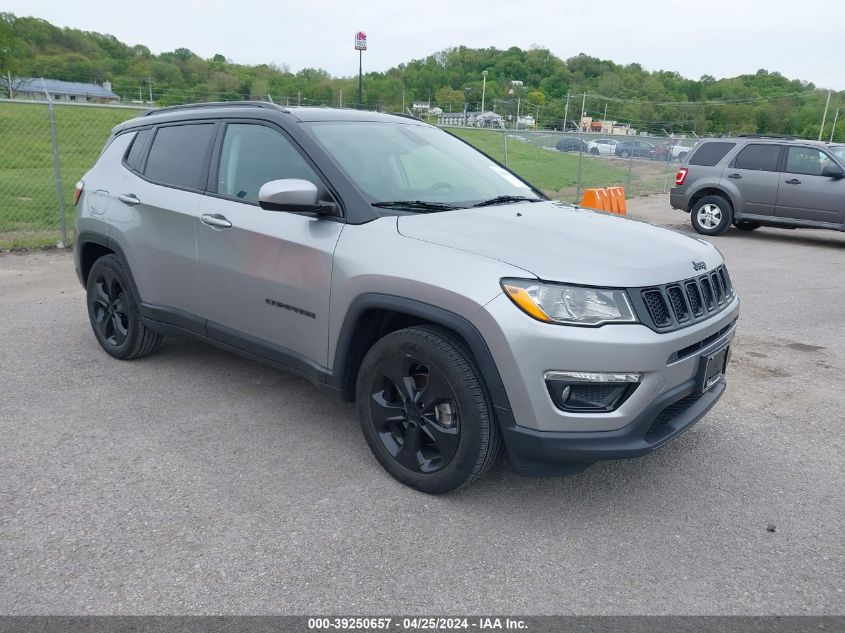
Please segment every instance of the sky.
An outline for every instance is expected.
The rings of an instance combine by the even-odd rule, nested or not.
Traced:
[[[845,91],[845,68],[841,35],[845,20],[845,2],[838,0],[610,0],[577,3],[565,0],[382,1],[310,0],[264,2],[257,0],[146,0],[142,3],[119,0],[4,0],[0,10],[43,18],[56,25],[112,34],[127,44],[146,44],[155,54],[185,46],[205,59],[219,53],[236,62],[250,64],[271,63],[288,66],[294,72],[306,67],[320,67],[339,77],[357,75],[358,56],[354,49],[354,34],[361,29],[368,34],[368,48],[363,57],[364,71],[381,71],[453,46],[510,48],[544,47],[563,59],[582,53],[623,64],[637,62],[649,70],[671,70],[694,80],[707,73],[718,78],[756,72],[759,68],[781,72],[786,78],[811,81],[818,87]]]

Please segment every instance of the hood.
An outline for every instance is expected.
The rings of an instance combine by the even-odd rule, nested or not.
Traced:
[[[540,279],[596,286],[637,287],[667,283],[692,277],[704,271],[694,270],[693,261],[705,263],[708,271],[722,263],[721,254],[710,244],[675,232],[616,215],[569,207],[553,202],[502,205],[429,214],[398,216],[398,230],[401,235],[492,258],[526,270]]]

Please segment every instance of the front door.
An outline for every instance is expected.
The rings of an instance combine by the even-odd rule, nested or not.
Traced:
[[[197,255],[205,276],[202,283],[209,336],[248,351],[275,358],[300,370],[326,367],[330,291],[333,253],[344,224],[328,218],[263,210],[257,205],[260,186],[272,180],[294,178],[309,180],[324,190],[319,177],[286,136],[277,128],[257,123],[230,123],[226,127],[217,166],[211,169],[216,178],[209,187],[217,193],[203,197],[197,228]]]
[[[840,224],[845,220],[845,179],[836,179],[820,175],[827,164],[836,164],[827,152],[816,147],[802,146],[788,146],[784,173],[779,174],[780,182],[777,204],[776,216],[780,218]]]

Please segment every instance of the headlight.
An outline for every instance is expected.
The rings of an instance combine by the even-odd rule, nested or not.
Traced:
[[[519,279],[502,279],[501,286],[510,299],[527,314],[540,321],[551,323],[597,326],[607,323],[634,323],[638,321],[625,290],[584,287]]]

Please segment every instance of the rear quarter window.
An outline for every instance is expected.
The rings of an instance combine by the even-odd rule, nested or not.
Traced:
[[[712,142],[708,143],[703,143],[694,153],[689,161],[689,165],[706,166],[714,166],[718,164],[736,144],[728,142]]]
[[[135,171],[141,171],[141,161],[148,141],[152,133],[152,129],[144,129],[137,132],[125,156],[124,161],[127,167]]]

